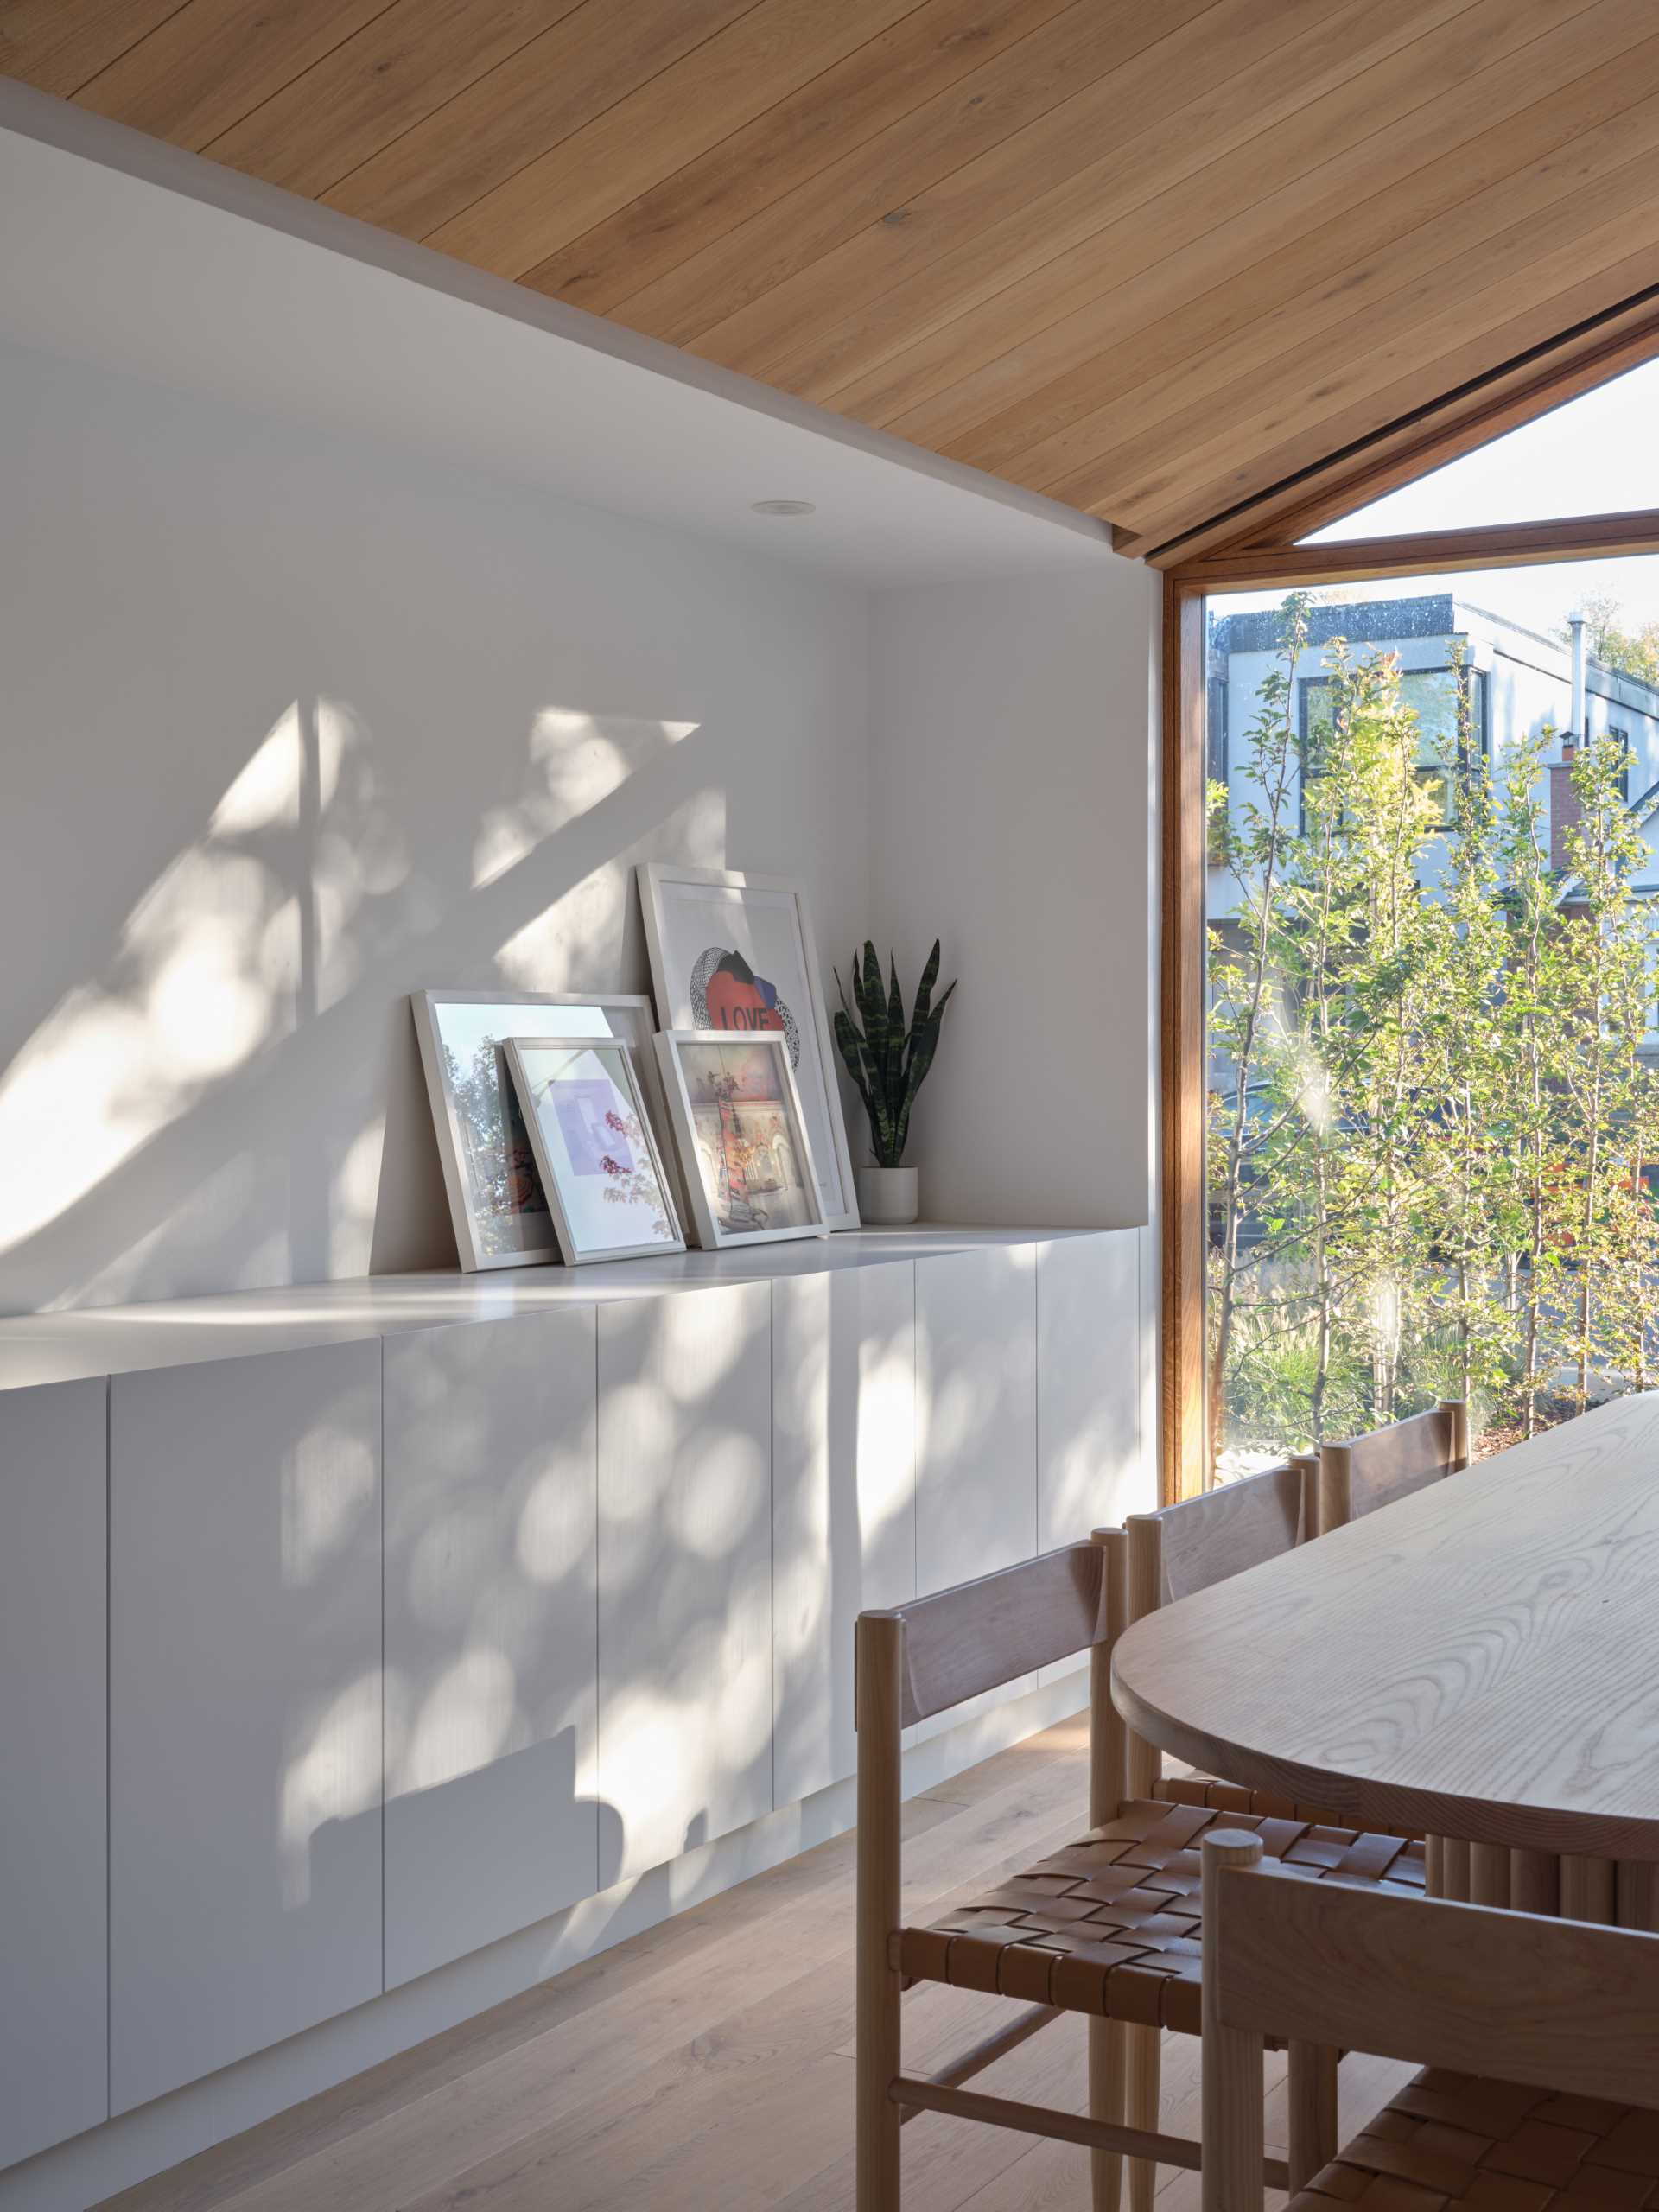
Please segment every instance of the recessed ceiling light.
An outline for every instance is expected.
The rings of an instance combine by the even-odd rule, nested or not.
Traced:
[[[752,512],[768,516],[797,517],[809,515],[816,511],[815,503],[808,500],[789,499],[761,499],[752,504]]]

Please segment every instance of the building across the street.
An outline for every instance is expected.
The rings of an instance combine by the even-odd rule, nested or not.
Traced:
[[[1309,612],[1307,642],[1295,668],[1295,709],[1303,741],[1316,735],[1331,693],[1330,651],[1334,639],[1345,639],[1355,658],[1384,651],[1398,657],[1403,699],[1418,716],[1421,773],[1445,786],[1459,767],[1459,722],[1457,685],[1467,684],[1470,739],[1487,757],[1501,786],[1516,737],[1548,728],[1561,733],[1562,744],[1611,734],[1626,749],[1625,795],[1647,817],[1659,791],[1659,689],[1608,666],[1585,651],[1575,683],[1574,647],[1446,592],[1316,606]],[[1248,789],[1246,734],[1257,710],[1257,692],[1283,646],[1285,616],[1277,608],[1213,616],[1209,629],[1210,776],[1228,787],[1230,810],[1236,810]],[[1559,750],[1543,768],[1549,779],[1552,844],[1558,849],[1571,814],[1570,783]],[[1212,920],[1225,919],[1236,908],[1237,888],[1224,868],[1211,868],[1208,909]]]

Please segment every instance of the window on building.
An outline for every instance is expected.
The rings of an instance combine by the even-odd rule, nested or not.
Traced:
[[[1207,769],[1211,782],[1226,783],[1229,772],[1229,758],[1226,684],[1221,678],[1212,677],[1209,680],[1207,697]]]
[[[1627,730],[1609,724],[1606,733],[1607,738],[1618,747],[1622,763],[1616,779],[1620,794],[1628,802],[1630,797],[1630,738]]]
[[[1298,686],[1300,782],[1304,790],[1309,780],[1321,772],[1322,759],[1333,734],[1336,695],[1334,680],[1327,677],[1300,679]],[[1305,807],[1299,809],[1299,830],[1306,831],[1307,825]]]
[[[1399,683],[1401,703],[1417,719],[1418,779],[1433,795],[1440,819],[1449,823],[1455,817],[1456,779],[1472,759],[1484,757],[1488,750],[1487,677],[1484,670],[1449,666],[1402,671]],[[1319,773],[1320,753],[1331,737],[1335,695],[1333,679],[1320,676],[1300,680],[1300,724],[1303,779]]]
[[[1207,685],[1207,772],[1211,786],[1228,787],[1230,781],[1226,683],[1223,678],[1211,676]],[[1210,866],[1225,865],[1228,810],[1224,804],[1207,815],[1206,853]]]

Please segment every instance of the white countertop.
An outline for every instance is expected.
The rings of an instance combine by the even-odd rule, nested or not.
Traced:
[[[652,1298],[715,1286],[766,1281],[1001,1247],[1029,1246],[1102,1231],[920,1227],[842,1232],[834,1236],[570,1268],[553,1266],[508,1268],[467,1275],[456,1272],[377,1276],[297,1287],[275,1287],[146,1304],[45,1313],[0,1320],[0,1391],[315,1344],[359,1341],[398,1332],[514,1317],[569,1303],[592,1304]]]

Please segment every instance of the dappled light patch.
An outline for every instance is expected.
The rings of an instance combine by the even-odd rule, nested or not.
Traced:
[[[353,1542],[378,1500],[379,1473],[375,1452],[361,1436],[320,1424],[301,1436],[285,1457],[282,1472],[282,1565],[284,1586],[296,1587],[315,1580],[330,1559]]]
[[[698,723],[543,705],[519,733],[512,798],[493,798],[486,778],[455,827],[471,857],[463,881],[448,874],[423,794],[402,760],[382,761],[368,718],[348,701],[324,695],[292,699],[185,834],[181,847],[133,905],[99,972],[73,980],[0,1071],[0,1242],[28,1303],[41,1306],[259,1285],[441,1262],[447,1240],[419,1068],[404,1043],[410,988],[459,972],[543,991],[645,964],[631,886],[635,858],[664,849],[710,865],[723,864],[726,810],[721,787],[633,804],[630,785],[675,758]]]
[[[378,1807],[381,1792],[381,1677],[377,1669],[341,1688],[316,1710],[291,1722],[290,1748],[283,1780],[276,1829],[284,1906],[292,1911],[304,1906],[312,1897],[312,1854],[319,1832],[330,1822],[345,1821]]]
[[[726,1437],[703,1435],[694,1439],[680,1454],[675,1487],[668,1501],[668,1525],[677,1541],[690,1554],[713,1562],[725,1556],[734,1536],[769,1507],[767,1461],[759,1444],[747,1434]]]
[[[412,1719],[401,1767],[402,1786],[412,1789],[433,1789],[483,1766],[524,1741],[525,1732],[517,1701],[515,1671],[505,1651],[482,1644],[468,1648],[432,1682]]]

